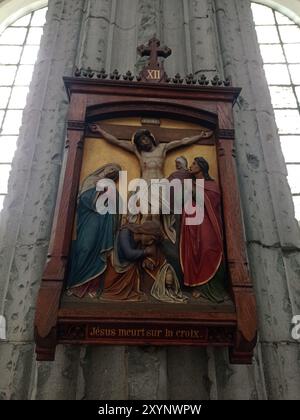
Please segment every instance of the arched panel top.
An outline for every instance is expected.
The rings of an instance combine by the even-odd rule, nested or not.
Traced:
[[[241,90],[241,88],[213,86],[202,86],[178,85],[163,83],[159,84],[108,80],[95,80],[88,78],[64,78],[65,84],[70,101],[69,118],[69,123],[78,123],[82,124],[99,120],[125,117],[140,116],[156,118],[163,118],[179,120],[201,125],[210,129],[233,129],[233,119],[232,108]]]
[[[94,105],[87,108],[86,118],[87,122],[91,122],[103,119],[120,118],[125,117],[140,116],[156,118],[166,118],[176,120],[186,121],[192,123],[199,124],[210,129],[214,129],[217,128],[218,122],[218,118],[217,114],[204,109],[200,109],[191,106],[181,105],[177,103],[157,101],[148,101],[138,100],[134,102],[126,101],[122,102]]]

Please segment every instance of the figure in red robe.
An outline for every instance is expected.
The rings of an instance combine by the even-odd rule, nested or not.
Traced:
[[[209,175],[209,165],[204,158],[196,157],[192,164],[190,170],[195,181],[198,179],[204,179],[204,218],[202,223],[197,225],[187,225],[186,218],[193,217],[183,212],[181,227],[180,252],[181,265],[184,275],[184,286],[193,288],[193,295],[196,299],[201,296],[209,299],[215,302],[223,302],[225,293],[224,282],[224,265],[223,234],[221,214],[221,197],[218,185]],[[193,206],[197,205],[193,197]],[[193,186],[196,188],[196,181]]]

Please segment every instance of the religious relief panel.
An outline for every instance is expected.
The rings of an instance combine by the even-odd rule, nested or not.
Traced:
[[[87,344],[224,346],[229,347],[231,362],[250,364],[256,339],[255,301],[248,269],[234,157],[234,134],[232,105],[241,91],[216,77],[211,82],[203,75],[198,78],[194,75],[167,77],[161,59],[171,55],[171,50],[161,46],[155,37],[147,45],[138,47],[138,54],[149,56],[149,62],[138,76],[134,76],[129,72],[122,76],[116,70],[108,76],[105,71],[77,70],[74,77],[64,79],[70,100],[65,170],[54,221],[49,259],[45,269],[38,297],[35,322],[37,360],[54,360],[56,344]]]
[[[77,202],[76,219],[68,269],[66,293],[69,297],[100,302],[137,302],[152,305],[161,303],[168,304],[195,305],[224,304],[228,309],[232,304],[226,286],[223,225],[221,210],[221,194],[219,184],[216,151],[212,131],[196,125],[169,120],[159,120],[153,135],[150,125],[147,129],[141,124],[142,118],[103,121],[89,125],[91,135],[95,134],[98,138],[89,137],[85,141],[80,187]],[[117,137],[118,133],[124,133],[121,140]]]

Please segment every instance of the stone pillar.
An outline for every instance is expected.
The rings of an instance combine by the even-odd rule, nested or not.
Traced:
[[[14,160],[9,184],[8,195],[1,217],[0,284],[1,312],[6,316],[8,341],[0,344],[1,352],[1,360],[4,365],[1,369],[0,390],[2,398],[30,398],[30,388],[35,375],[34,367],[33,322],[36,296],[46,258],[62,160],[62,154],[65,137],[65,125],[68,102],[62,79],[63,75],[72,75],[83,14],[83,0],[66,1],[62,0],[51,0],[49,4],[46,25],[26,107],[16,155]]]
[[[111,50],[112,36],[111,36],[113,29],[116,9],[115,5],[117,0],[103,0],[99,1],[89,0],[83,0],[83,15],[79,41],[76,47],[77,55],[76,62],[77,68],[85,68],[89,67],[96,71],[106,67],[107,62],[109,62],[111,58]]]
[[[258,306],[260,343],[257,354],[261,375],[259,381],[266,389],[260,394],[270,399],[299,398],[300,384],[299,356],[300,346],[292,340],[290,331],[292,316],[300,313],[299,303],[300,231],[294,216],[291,193],[286,178],[286,170],[281,150],[268,88],[265,78],[250,7],[250,1],[228,0],[215,0],[218,28],[225,75],[232,78],[233,84],[244,88],[235,109],[236,143],[238,171],[244,214],[250,266],[255,286]],[[241,368],[239,376],[239,383],[245,383]],[[222,374],[217,374],[217,379],[223,383]],[[232,388],[233,396],[237,390],[236,386]],[[251,388],[243,395],[247,397]]]
[[[166,62],[166,69],[170,76],[174,76],[178,72],[184,75],[191,73],[199,74],[200,71],[212,77],[217,73],[222,76],[222,65],[219,52],[218,34],[216,28],[216,20],[213,0],[163,0],[163,27],[162,41],[174,50],[172,55]]]
[[[162,4],[163,22],[161,39],[162,43],[172,49],[172,54],[165,62],[165,68],[169,77],[174,77],[175,73],[179,73],[183,76],[191,72],[191,61],[190,56],[191,52],[190,45],[186,43],[186,37],[184,17],[184,2],[181,0],[164,0]]]
[[[111,35],[109,39],[109,43],[107,49],[107,61],[106,65],[107,71],[113,71],[115,68],[124,73],[130,70],[133,74],[135,71],[135,64],[137,59],[136,42],[136,34],[138,22],[137,16],[138,6],[138,0],[119,0],[115,0],[111,3],[115,3],[115,7],[113,11],[114,14],[111,20]]]
[[[173,347],[168,349],[167,370],[168,383],[167,394],[169,400],[208,400],[211,398],[212,382],[209,377],[208,368],[208,363],[206,350],[202,348],[186,347]]]
[[[191,63],[191,71],[196,74],[203,72],[209,76],[213,76],[217,73],[222,76],[222,65],[220,60],[218,40],[218,34],[216,30],[216,25],[214,5],[213,0],[206,0],[202,1],[196,0],[183,0],[184,10],[184,20],[186,35],[186,45],[189,52]]]
[[[128,380],[127,357],[127,353],[125,348],[120,346],[90,346],[86,347],[82,347],[79,368],[76,399],[95,400],[119,400],[128,398]]]

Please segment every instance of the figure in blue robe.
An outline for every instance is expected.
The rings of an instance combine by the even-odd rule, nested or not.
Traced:
[[[72,243],[67,281],[67,288],[70,294],[81,297],[87,294],[93,296],[104,287],[100,283],[100,277],[107,267],[107,260],[108,254],[114,249],[114,243],[119,224],[119,215],[110,213],[102,214],[98,213],[96,205],[99,197],[101,193],[96,190],[96,184],[101,179],[108,178],[116,181],[121,169],[118,165],[110,164],[101,168],[88,177],[84,182],[80,192],[77,207],[76,238]],[[113,198],[118,202],[118,196]]]

